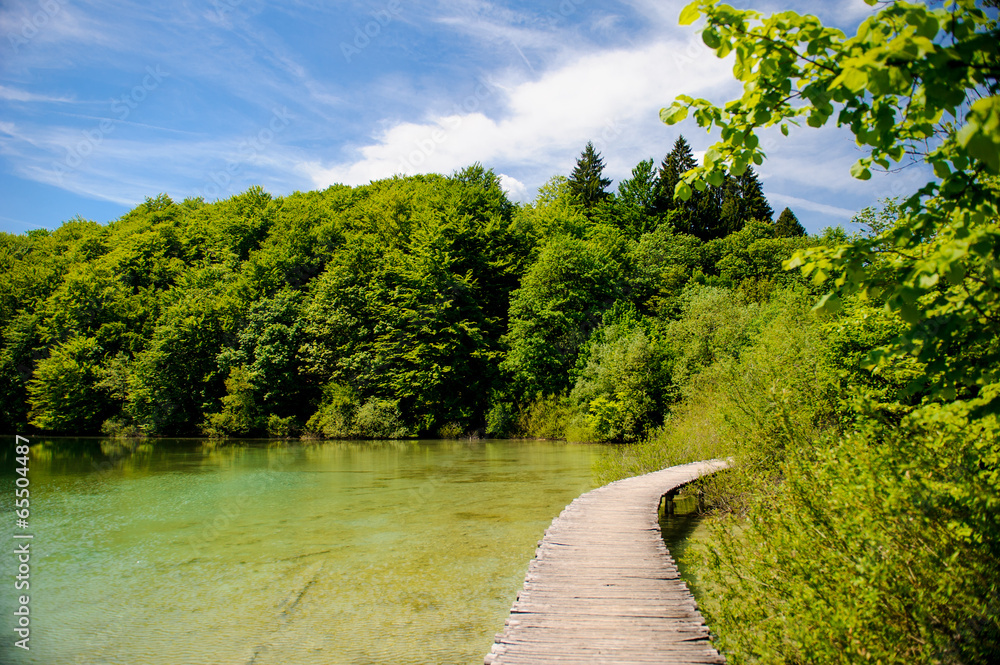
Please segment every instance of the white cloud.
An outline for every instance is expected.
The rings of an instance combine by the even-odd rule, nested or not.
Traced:
[[[838,3],[833,3],[822,13],[824,18],[828,18],[833,22],[842,25],[856,25],[874,13],[878,9],[868,4],[863,0],[843,0]]]
[[[516,201],[523,200],[527,194],[527,186],[522,182],[511,176],[501,173],[499,178],[502,189],[506,192],[509,198]]]
[[[769,202],[784,206],[798,208],[849,221],[854,217],[857,211],[821,203],[789,195],[769,193],[767,195]]]
[[[75,100],[65,97],[60,97],[45,95],[41,95],[0,85],[0,100],[18,102],[64,103],[73,103]]]
[[[371,143],[356,148],[354,159],[333,164],[305,163],[300,166],[318,188],[338,183],[354,185],[400,173],[435,172],[448,173],[477,161],[502,168],[509,164],[545,164],[549,168],[570,150],[579,150],[588,139],[612,145],[656,117],[659,109],[681,92],[703,94],[708,90],[732,83],[728,64],[713,57],[690,57],[688,44],[663,41],[629,49],[607,50],[580,55],[567,64],[547,72],[536,79],[495,86],[481,86],[476,99],[481,100],[458,113],[430,117],[422,122],[399,122],[376,135]],[[497,118],[489,117],[476,108],[490,97],[490,106],[504,108]],[[631,137],[642,143],[642,137]]]

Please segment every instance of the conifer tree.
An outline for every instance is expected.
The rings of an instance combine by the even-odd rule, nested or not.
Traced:
[[[775,237],[801,237],[806,235],[806,231],[792,211],[787,206],[779,216],[775,224]]]
[[[723,188],[710,186],[703,191],[694,191],[687,201],[674,198],[675,188],[685,172],[697,166],[692,150],[683,136],[679,136],[672,149],[661,163],[658,180],[657,212],[672,213],[670,218],[677,231],[694,235],[704,240],[725,236],[727,232],[721,223],[721,216],[723,200]]]
[[[749,166],[744,173],[735,177],[727,175],[724,181],[721,208],[721,231],[724,236],[742,229],[746,222],[753,220],[769,222],[773,219],[773,210],[765,198],[758,178],[753,168]]]
[[[607,188],[611,183],[610,179],[603,177],[604,164],[600,154],[595,149],[592,142],[588,142],[567,183],[570,191],[574,198],[587,210],[593,209],[602,201],[610,196]]]
[[[620,181],[615,201],[614,210],[615,224],[636,239],[644,233],[654,230],[662,218],[656,212],[658,197],[658,178],[653,159],[642,160],[632,171],[631,177]]]
[[[690,147],[682,134],[675,142],[673,147],[663,160],[660,167],[658,179],[658,212],[666,212],[676,209],[680,206],[684,206],[684,202],[674,200],[675,187],[685,172],[697,166],[696,162]],[[695,206],[688,206],[691,210]]]

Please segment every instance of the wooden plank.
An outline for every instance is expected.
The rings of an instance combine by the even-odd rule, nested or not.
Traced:
[[[569,504],[547,529],[528,568],[523,588],[484,662],[488,665],[553,664],[564,665],[612,663],[683,665],[726,662],[711,644],[708,630],[663,541],[656,518],[661,496],[707,473],[726,467],[724,462],[713,460],[669,469],[613,483],[582,495]]]

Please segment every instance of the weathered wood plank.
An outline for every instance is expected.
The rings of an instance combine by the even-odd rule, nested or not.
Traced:
[[[684,665],[726,662],[710,643],[708,630],[661,537],[656,515],[661,496],[707,473],[725,468],[725,462],[714,460],[669,469],[613,483],[582,495],[569,504],[547,529],[527,570],[524,586],[512,606],[511,613],[484,662],[488,665],[614,663]]]

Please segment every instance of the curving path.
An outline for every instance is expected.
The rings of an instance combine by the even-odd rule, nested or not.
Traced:
[[[485,665],[666,664],[725,663],[724,658],[711,646],[708,630],[661,537],[656,510],[663,495],[706,474],[725,468],[726,461],[713,460],[683,465],[615,482],[579,496],[556,517],[540,542],[510,616],[485,660]]]

